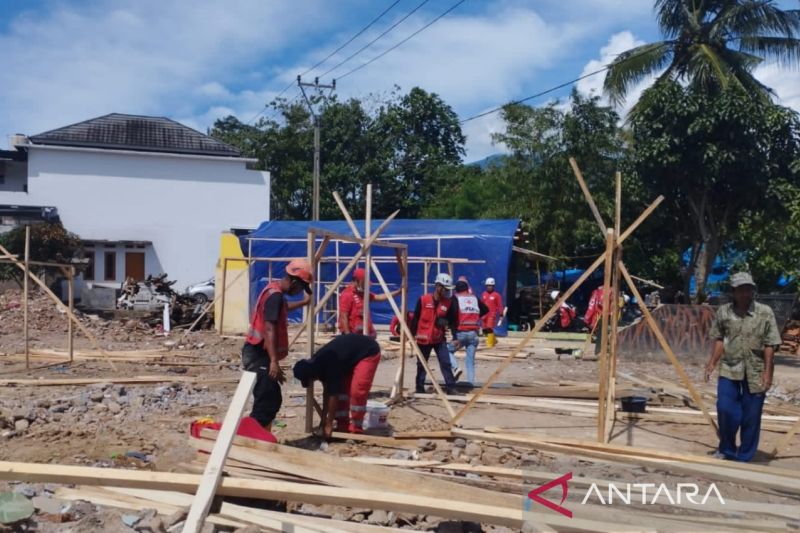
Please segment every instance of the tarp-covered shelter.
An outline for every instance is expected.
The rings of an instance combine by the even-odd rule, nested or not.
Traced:
[[[455,258],[484,262],[454,265],[454,280],[462,275],[466,276],[476,294],[481,295],[486,277],[495,277],[497,289],[507,303],[507,280],[515,232],[519,223],[518,219],[496,220],[416,220],[395,219],[382,233],[380,239],[408,245],[409,267],[408,307],[411,312],[423,292],[424,265],[420,262],[415,262],[415,258]],[[247,256],[264,258],[275,257],[307,257],[307,230],[312,227],[351,236],[351,231],[345,221],[267,221],[251,233],[241,237],[242,252]],[[324,258],[343,258],[340,262],[323,262],[320,267],[320,280],[324,283],[332,283],[357,251],[359,245],[333,240],[326,247]],[[252,306],[266,283],[270,271],[266,262],[253,262],[250,273],[250,297]],[[370,307],[375,324],[388,324],[393,315],[389,302],[375,302]],[[381,272],[392,289],[399,288],[400,274],[396,264],[380,263]],[[445,262],[430,266],[428,276],[429,290],[432,286],[438,272],[448,272]],[[394,250],[373,246],[372,257],[395,257]],[[273,263],[272,278],[282,277],[286,263]],[[355,223],[361,234],[365,236],[365,222],[358,219]],[[372,292],[381,293],[380,287],[373,278]],[[299,322],[301,314],[298,310],[291,318]],[[381,224],[383,220],[373,220],[373,230]],[[505,333],[505,322],[500,333]]]

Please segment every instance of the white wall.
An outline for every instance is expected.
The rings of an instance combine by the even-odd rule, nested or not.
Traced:
[[[65,228],[86,240],[110,240],[153,241],[153,250],[146,257],[146,274],[159,274],[148,269],[159,266],[177,281],[177,290],[213,276],[218,253],[218,241],[220,233],[231,228],[254,228],[269,217],[269,172],[247,170],[243,159],[36,146],[29,146],[28,193],[0,191],[0,204],[56,206]],[[95,273],[102,276],[102,263],[98,260]],[[124,263],[118,267],[118,275],[124,274]]]

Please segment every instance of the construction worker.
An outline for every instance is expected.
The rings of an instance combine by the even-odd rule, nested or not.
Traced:
[[[446,328],[456,331],[456,307],[453,303],[449,293],[453,288],[451,276],[445,273],[441,273],[436,276],[434,292],[421,296],[416,305],[411,326],[411,330],[422,353],[427,362],[431,351],[435,351],[445,383],[445,389],[448,394],[455,394],[455,381],[452,370],[449,353],[446,343]],[[416,392],[424,394],[426,373],[422,364],[417,361]]]
[[[731,276],[732,302],[718,307],[709,335],[714,341],[712,354],[705,367],[705,381],[708,382],[715,368],[720,364],[717,391],[717,406],[719,430],[719,449],[714,455],[718,458],[746,462],[753,458],[758,448],[762,409],[766,393],[772,387],[775,347],[781,345],[781,339],[773,311],[769,306],[754,302],[756,286],[750,273],[736,273]],[[736,434],[740,432],[740,446],[736,445]]]
[[[456,283],[458,284],[458,282],[463,282],[467,284],[467,291],[470,295],[474,294],[472,289],[471,288],[467,279],[466,276],[462,275],[460,276],[459,276]]]
[[[483,318],[482,322],[483,332],[487,337],[487,346],[491,348],[496,345],[496,337],[494,331],[503,315],[503,306],[502,297],[499,293],[495,291],[495,279],[489,276],[485,281],[486,290],[481,294],[481,301],[488,307],[489,311]]]
[[[311,300],[311,285],[313,278],[310,265],[305,259],[294,259],[288,263],[283,278],[267,285],[260,294],[251,317],[250,327],[241,353],[244,370],[256,372],[257,378],[253,393],[254,401],[251,416],[268,430],[282,404],[282,398],[280,385],[286,380],[279,362],[288,355],[288,312],[309,304]],[[296,295],[305,291],[303,300],[288,302],[284,295]]]
[[[457,312],[456,329],[453,333],[455,340],[448,346],[451,366],[454,370],[454,377],[457,381],[462,372],[457,363],[454,352],[460,347],[465,347],[466,353],[467,381],[471,384],[475,384],[475,356],[479,342],[478,336],[482,323],[482,318],[489,312],[489,308],[473,294],[469,291],[469,286],[466,280],[459,279],[455,285],[455,307]]]
[[[341,432],[359,433],[363,432],[363,421],[365,416],[368,397],[381,356],[379,344],[372,337],[352,333],[338,336],[322,347],[309,359],[300,360],[294,365],[293,374],[307,388],[314,379],[323,383],[323,399],[321,429],[322,435],[326,438],[330,438],[336,421],[336,429]]]
[[[364,288],[365,270],[362,268],[357,268],[353,274],[351,282],[344,290],[339,298],[339,329],[343,334],[352,333],[364,334]],[[370,301],[386,301],[388,297],[384,294],[378,294],[370,292]],[[376,334],[370,314],[369,321],[369,331],[368,335],[374,338]],[[400,288],[391,293],[393,297],[400,293]]]
[[[565,301],[561,305],[558,311],[556,323],[560,330],[564,331],[568,330],[573,323],[577,316],[576,309]],[[551,291],[550,296],[554,303],[558,300],[560,293],[558,290]]]

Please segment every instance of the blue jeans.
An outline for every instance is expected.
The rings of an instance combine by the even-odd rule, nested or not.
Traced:
[[[718,389],[717,408],[720,439],[719,450],[727,459],[745,462],[750,461],[757,451],[759,439],[762,409],[765,398],[765,393],[750,393],[748,385],[746,380],[731,380],[720,376],[718,380]],[[741,444],[736,447],[736,436],[739,431]]]
[[[435,345],[419,345],[420,351],[427,362],[432,350],[436,354],[445,383],[445,387],[448,391],[455,386],[455,382],[448,351],[445,341]],[[417,360],[416,388],[420,389],[424,388],[426,376],[427,373],[421,363]]]
[[[475,382],[475,356],[479,342],[477,331],[458,331],[456,337],[457,341],[466,349],[466,362],[467,380],[470,384]],[[450,350],[450,355],[451,365],[454,369],[458,367],[455,355],[455,351]]]

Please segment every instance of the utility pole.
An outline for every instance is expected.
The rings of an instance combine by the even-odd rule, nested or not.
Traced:
[[[313,83],[302,82],[300,75],[297,75],[297,82],[300,89],[311,114],[314,127],[314,149],[313,172],[313,189],[312,193],[313,203],[311,221],[319,221],[320,176],[320,133],[321,127],[319,114],[315,110],[312,103],[305,90],[306,87],[313,87],[318,93],[323,89],[335,90],[337,84],[334,79],[330,85],[319,84],[319,77],[315,78]]]

